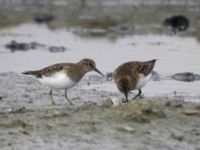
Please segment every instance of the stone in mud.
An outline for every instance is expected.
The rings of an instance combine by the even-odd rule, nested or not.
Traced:
[[[5,45],[6,48],[11,50],[12,52],[19,51],[26,51],[32,48],[31,47],[29,44],[25,43],[20,43],[13,40],[11,42]]]
[[[50,45],[49,50],[50,52],[54,53],[58,52],[62,52],[66,51],[66,48],[62,46],[61,47],[51,46]]]
[[[39,49],[37,48],[47,49],[51,52],[54,53],[59,52],[63,52],[67,50],[65,47],[61,46],[60,47],[58,46],[48,46],[40,43],[34,42],[26,43],[22,42],[18,42],[13,40],[14,41],[12,41],[4,46],[6,47],[6,48],[11,50],[11,52],[20,51],[25,51]]]
[[[119,125],[121,126],[117,126],[116,129],[119,131],[125,132],[132,133],[135,131],[135,128],[125,125]]]
[[[55,18],[52,14],[48,14],[44,13],[45,14],[37,14],[34,16],[34,20],[35,22],[40,24],[41,23],[48,23],[54,20]]]
[[[186,109],[182,111],[181,110],[181,114],[182,114],[190,116],[196,115],[200,116],[200,111],[195,109]]]
[[[165,19],[162,23],[163,26],[167,28],[171,27],[170,28],[170,30],[176,34],[176,33],[181,31],[185,31],[187,30],[189,26],[189,22],[188,18],[182,15],[175,15],[173,16],[172,16],[168,18]]]
[[[103,108],[111,108],[112,107],[121,105],[121,101],[118,99],[114,97],[107,99],[102,105]]]
[[[40,47],[42,48],[46,46],[43,44],[38,43],[36,42],[26,43],[22,42],[18,42],[14,40],[11,41],[11,42],[5,45],[6,48],[11,50],[11,52],[20,51],[24,51],[33,50]]]
[[[190,82],[195,81],[199,81],[200,79],[200,75],[189,72],[185,72],[183,73],[177,73],[171,76],[172,79],[179,81]]]

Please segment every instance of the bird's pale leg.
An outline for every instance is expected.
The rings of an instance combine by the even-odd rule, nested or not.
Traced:
[[[53,99],[52,93],[52,89],[50,89],[49,94],[52,104],[53,105],[55,105],[55,103]]]
[[[137,95],[133,98],[133,100],[137,98],[137,97],[141,95],[142,92],[140,88],[138,91],[139,91]]]
[[[65,91],[65,99],[70,103],[68,104],[73,105],[75,104],[71,101],[69,99],[67,95],[67,88]]]

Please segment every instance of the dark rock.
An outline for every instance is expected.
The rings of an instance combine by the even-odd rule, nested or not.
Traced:
[[[66,48],[61,46],[62,47],[50,46],[49,49],[50,52],[54,53],[58,52],[62,52],[66,51]]]
[[[33,50],[39,47],[46,47],[44,46],[46,45],[42,44],[36,42],[26,43],[21,42],[21,43],[14,40],[11,41],[11,42],[5,45],[6,48],[11,50],[11,52],[20,51],[24,51]]]
[[[177,73],[171,76],[171,78],[175,80],[187,82],[198,81],[200,80],[200,75],[188,72],[184,72],[186,73]]]
[[[189,22],[188,18],[182,15],[175,15],[173,16],[172,16],[168,18],[165,19],[162,23],[163,26],[166,27],[170,27],[172,32],[174,32],[176,35],[176,33],[181,31],[185,31],[187,30],[189,26]]]
[[[30,45],[26,43],[19,43],[13,40],[11,42],[5,45],[6,48],[11,50],[12,52],[20,50],[21,51],[26,51],[30,49]]]
[[[48,23],[55,19],[55,17],[51,14],[36,14],[34,17],[34,21],[37,23]]]
[[[12,40],[14,41],[12,41],[4,46],[6,47],[6,48],[11,50],[11,52],[19,51],[23,51],[34,50],[40,48],[47,49],[51,52],[54,53],[58,52],[62,52],[66,51],[66,48],[62,46],[59,47],[55,46],[48,46],[40,43],[34,42],[26,43],[22,43]]]

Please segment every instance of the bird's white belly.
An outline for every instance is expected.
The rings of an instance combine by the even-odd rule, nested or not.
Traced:
[[[139,80],[135,88],[135,90],[142,89],[140,88],[144,87],[151,78],[152,74],[151,73],[145,77],[143,74],[140,74]]]
[[[76,83],[73,81],[67,76],[66,75],[63,71],[56,73],[53,75],[48,77],[44,76],[40,79],[39,80],[42,84],[46,85],[52,88],[59,89],[67,89],[73,87]]]

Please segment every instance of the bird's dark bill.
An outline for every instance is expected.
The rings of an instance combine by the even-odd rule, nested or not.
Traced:
[[[94,68],[94,72],[95,71],[101,75],[104,76],[97,68]]]

